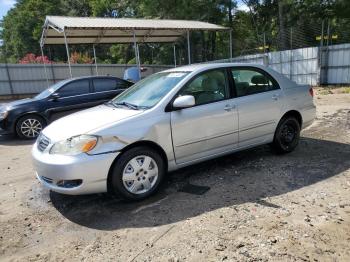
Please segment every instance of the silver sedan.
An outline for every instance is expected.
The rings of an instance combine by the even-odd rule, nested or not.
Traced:
[[[104,192],[116,193],[127,199],[136,200],[146,198],[157,190],[166,173],[189,165],[244,149],[270,143],[276,153],[288,153],[294,150],[298,144],[301,129],[311,124],[315,116],[315,109],[312,89],[308,86],[299,85],[271,69],[258,65],[226,63],[224,64],[202,64],[175,68],[152,75],[137,83],[108,103],[57,120],[43,130],[32,150],[32,155],[37,177],[43,185],[54,191],[66,194],[86,194]]]

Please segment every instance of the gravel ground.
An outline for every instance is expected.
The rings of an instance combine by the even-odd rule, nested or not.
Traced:
[[[258,147],[180,170],[171,174],[159,193],[146,201],[135,203],[127,203],[104,194],[84,196],[66,196],[44,190],[35,179],[30,158],[31,143],[0,136],[0,260],[5,261],[184,261],[350,261],[350,94],[331,94],[318,96],[315,100],[318,106],[317,119],[311,127],[303,131],[299,147],[292,154],[277,156],[271,153],[268,146]],[[177,191],[188,183],[211,187],[204,195],[194,195]]]

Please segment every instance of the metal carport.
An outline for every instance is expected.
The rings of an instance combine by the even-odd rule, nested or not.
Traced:
[[[121,18],[102,18],[79,17],[47,16],[44,24],[40,43],[42,55],[43,55],[43,48],[45,44],[51,45],[64,44],[66,49],[70,73],[71,78],[72,74],[68,44],[92,44],[94,49],[94,58],[96,64],[95,44],[133,43],[137,65],[140,69],[140,63],[138,47],[138,43],[175,43],[180,37],[187,36],[188,63],[191,64],[190,35],[190,31],[229,31],[230,37],[230,56],[232,59],[232,34],[230,29],[225,27],[200,21],[178,20],[141,19]]]

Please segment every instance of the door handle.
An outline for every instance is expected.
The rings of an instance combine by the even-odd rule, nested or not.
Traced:
[[[272,96],[273,101],[274,100],[278,100],[279,99],[279,95],[277,94],[276,94]]]
[[[236,108],[236,106],[234,105],[226,105],[224,108],[225,111],[231,111],[231,110]]]

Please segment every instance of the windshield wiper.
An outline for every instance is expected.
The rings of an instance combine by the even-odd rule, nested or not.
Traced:
[[[118,103],[113,103],[113,105],[118,105],[125,106],[129,108],[134,110],[138,110],[139,108],[139,106],[126,102],[120,102]]]
[[[111,101],[107,101],[102,104],[109,106],[107,105],[113,105],[112,101],[110,100]]]

